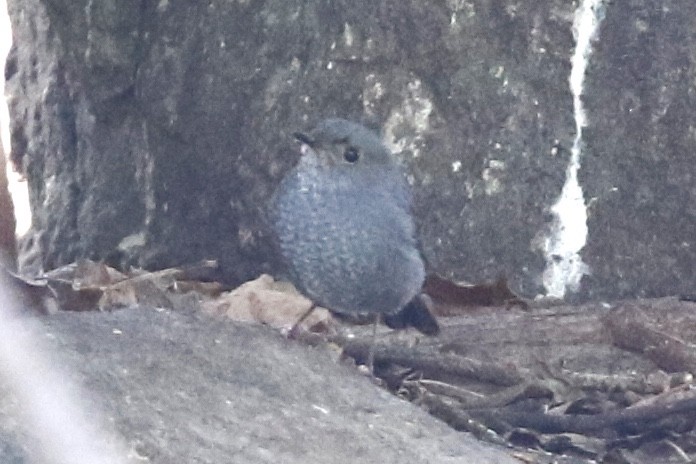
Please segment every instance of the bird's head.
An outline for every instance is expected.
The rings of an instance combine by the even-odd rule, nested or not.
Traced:
[[[386,165],[390,166],[395,163],[391,153],[378,136],[372,131],[358,124],[343,119],[331,118],[323,121],[307,134],[298,132],[293,135],[301,144],[301,151],[304,159],[308,157],[310,162],[328,167],[339,166],[352,167],[356,169],[368,169]]]

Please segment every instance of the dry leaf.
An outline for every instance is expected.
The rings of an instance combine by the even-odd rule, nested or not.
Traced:
[[[294,289],[291,284],[283,282],[276,282],[271,276],[264,274],[254,280],[247,282],[235,289],[222,295],[217,299],[203,303],[203,310],[209,313],[226,316],[239,321],[260,322],[279,329],[286,329],[292,327],[299,318],[313,306],[312,302]],[[330,318],[327,310],[318,307],[303,323],[303,327],[311,327],[315,331],[317,326],[326,325]]]
[[[81,259],[76,262],[69,264],[45,273],[42,277],[49,281],[70,281],[77,287],[94,287],[108,285],[118,282],[127,278],[126,275],[103,263],[85,259]]]
[[[491,306],[519,306],[524,310],[528,309],[528,304],[509,289],[505,278],[501,278],[494,282],[474,285],[459,284],[435,274],[431,274],[426,277],[423,291],[432,299],[434,304],[433,313],[439,316],[452,316],[470,311],[472,307]]]

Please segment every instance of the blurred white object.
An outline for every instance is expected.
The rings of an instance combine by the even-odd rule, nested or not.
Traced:
[[[0,383],[10,387],[10,397],[18,402],[23,416],[19,418],[30,443],[21,443],[29,452],[28,460],[42,464],[126,464],[129,453],[124,443],[112,433],[106,433],[106,429],[101,426],[101,415],[92,410],[87,411],[85,405],[86,394],[72,382],[66,372],[62,371],[49,351],[42,341],[42,331],[39,324],[27,316],[19,315],[17,303],[9,300],[7,288],[0,288]]]

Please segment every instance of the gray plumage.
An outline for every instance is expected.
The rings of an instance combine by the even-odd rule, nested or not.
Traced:
[[[415,229],[410,210],[410,190],[399,164],[376,134],[362,126],[342,119],[329,119],[322,122],[307,135],[295,134],[302,143],[302,156],[297,166],[288,173],[279,186],[271,203],[270,219],[283,255],[289,264],[293,280],[300,290],[317,304],[339,313],[367,313],[388,315],[395,314],[419,293],[424,279],[424,265],[416,246]]]

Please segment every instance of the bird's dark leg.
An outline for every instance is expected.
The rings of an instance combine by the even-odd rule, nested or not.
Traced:
[[[381,313],[374,314],[373,328],[371,340],[367,358],[367,366],[371,374],[374,375],[374,349],[376,341],[377,327],[379,323],[381,318]]]
[[[316,306],[313,302],[309,309],[297,320],[288,333],[288,338],[292,339],[297,338],[299,331],[299,327],[302,322],[315,310]]]

